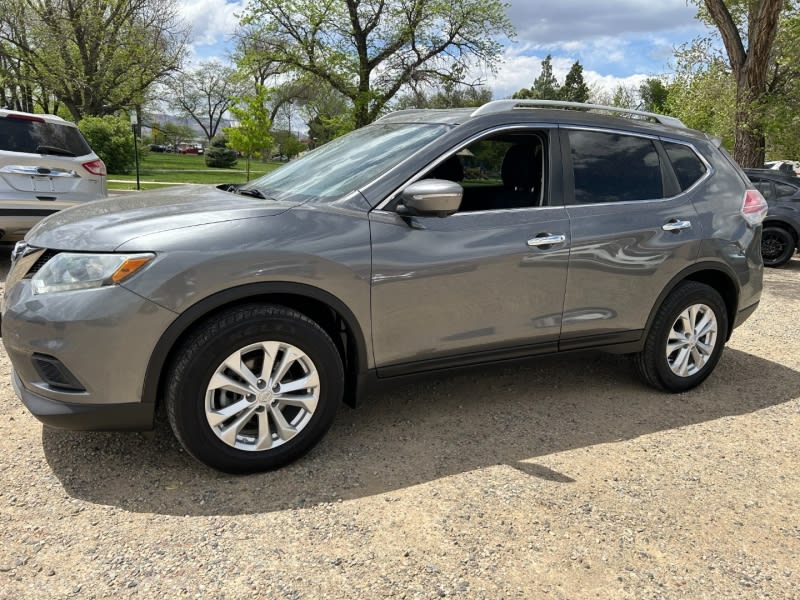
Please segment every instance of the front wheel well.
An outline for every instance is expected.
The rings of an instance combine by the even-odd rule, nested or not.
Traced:
[[[195,329],[223,311],[246,304],[274,304],[294,309],[314,321],[331,337],[341,356],[345,375],[344,402],[350,406],[356,406],[358,378],[366,362],[364,342],[360,329],[352,314],[345,316],[343,310],[338,310],[329,302],[300,293],[260,293],[242,296],[223,303],[215,303],[206,310],[198,309],[187,311],[162,338],[154,352],[147,370],[143,392],[143,401],[155,403],[158,410],[166,386],[165,375],[173,361],[180,346]]]

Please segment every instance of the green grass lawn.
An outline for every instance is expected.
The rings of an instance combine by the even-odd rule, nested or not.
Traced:
[[[241,158],[235,167],[227,169],[206,167],[203,156],[168,153],[148,153],[140,165],[140,179],[142,189],[157,189],[165,187],[170,184],[185,183],[207,184],[242,183],[246,181],[245,161]],[[111,172],[108,176],[108,188],[112,190],[124,190],[135,189],[136,173],[116,174]],[[283,163],[251,161],[250,168],[250,179],[256,178],[277,168]]]

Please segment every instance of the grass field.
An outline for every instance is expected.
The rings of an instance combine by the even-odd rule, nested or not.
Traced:
[[[140,164],[140,180],[142,189],[157,189],[180,183],[212,184],[231,183],[244,183],[246,179],[245,161],[240,159],[234,168],[224,169],[206,167],[203,156],[166,153],[149,153]],[[112,190],[126,190],[135,189],[136,174],[119,174],[109,173],[108,178],[108,188]],[[281,163],[252,161],[250,167],[250,179],[256,178],[278,167]]]

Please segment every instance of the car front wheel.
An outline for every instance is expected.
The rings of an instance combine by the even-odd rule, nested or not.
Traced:
[[[642,352],[635,356],[637,367],[644,380],[654,387],[670,392],[682,392],[697,386],[709,376],[719,361],[727,336],[728,326],[727,310],[719,293],[709,286],[698,282],[687,281],[678,285],[667,297],[656,313]]]
[[[182,345],[168,374],[166,405],[171,427],[184,448],[197,459],[218,470],[234,473],[261,471],[280,467],[300,457],[315,445],[332,424],[343,391],[343,370],[339,352],[328,334],[314,322],[298,312],[282,306],[253,305],[234,308],[222,313],[199,326]]]

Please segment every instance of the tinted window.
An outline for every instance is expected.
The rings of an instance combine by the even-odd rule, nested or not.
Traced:
[[[616,202],[661,198],[663,194],[662,177],[659,156],[651,139],[611,133],[572,130],[568,132],[574,173],[575,201],[582,204],[589,203]]]
[[[701,178],[706,172],[706,168],[704,164],[690,147],[680,144],[668,142],[664,142],[664,147],[668,155],[678,180],[681,190],[684,191],[690,187]]]
[[[778,182],[775,182],[776,195],[778,199],[785,198],[789,198],[796,194],[798,190],[794,186]]]
[[[771,182],[767,180],[756,180],[751,178],[751,181],[758,191],[760,191],[763,196],[766,200],[771,200],[775,198],[775,194]]]
[[[45,122],[16,119],[12,117],[0,118],[0,150],[30,153],[54,153],[54,148],[63,150],[65,154],[71,154],[75,156],[83,156],[91,153],[91,150],[76,127]],[[49,149],[39,148],[46,145]]]
[[[448,179],[462,184],[463,194],[459,212],[517,209],[541,205],[544,192],[544,136],[536,133],[526,134],[515,133],[490,136],[461,149],[425,174],[425,178]]]

